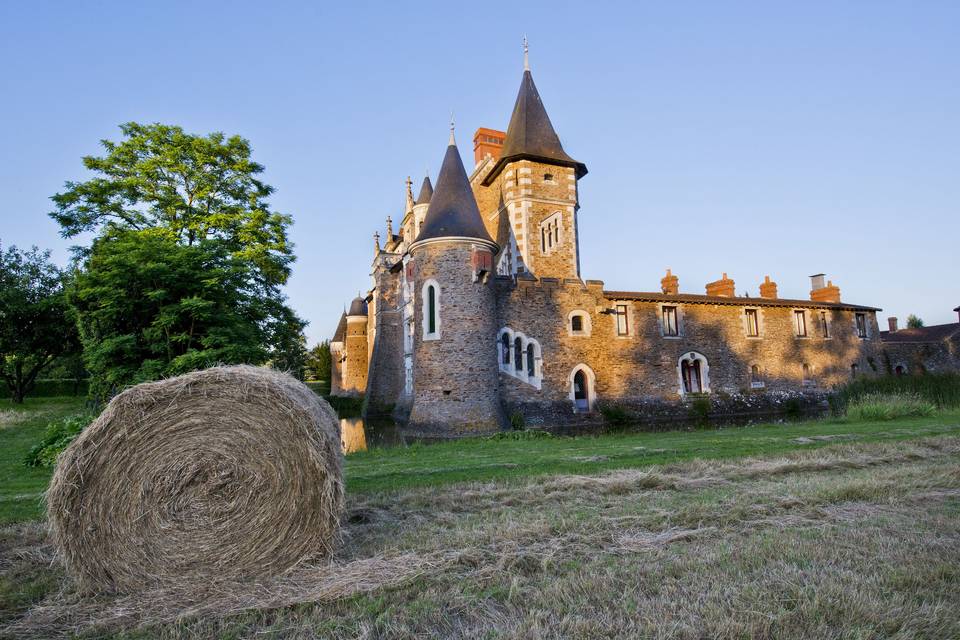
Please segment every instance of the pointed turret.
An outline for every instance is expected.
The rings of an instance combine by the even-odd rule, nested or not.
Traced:
[[[573,159],[565,152],[543,104],[530,72],[525,43],[525,65],[520,88],[507,130],[505,143],[500,158],[482,183],[488,187],[508,163],[518,160],[527,159],[545,163],[574,168],[578,179],[588,172],[584,164]]]
[[[433,194],[433,187],[429,177],[429,175],[425,176],[417,198],[415,203],[416,205],[429,204]]]
[[[451,136],[438,177],[436,187],[430,198],[428,208],[415,243],[444,238],[475,239],[495,246],[485,227],[459,152],[453,136],[453,129],[451,125]]]

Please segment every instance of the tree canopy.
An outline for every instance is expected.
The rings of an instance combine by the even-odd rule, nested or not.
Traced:
[[[910,314],[907,319],[907,328],[924,328],[924,321],[920,318],[914,314]]]
[[[251,147],[244,138],[215,133],[200,137],[169,125],[128,123],[121,126],[121,142],[101,141],[106,153],[102,157],[86,156],[82,163],[95,175],[84,182],[67,182],[65,191],[52,197],[57,209],[49,215],[60,224],[65,238],[92,231],[96,236],[91,246],[79,252],[81,270],[68,299],[75,308],[93,394],[104,397],[129,384],[222,363],[267,363],[302,376],[305,355],[302,320],[287,306],[281,287],[287,280],[294,257],[286,232],[292,218],[270,210],[267,198],[274,189],[257,178],[265,169],[251,159]]]
[[[78,347],[74,323],[64,297],[65,274],[50,261],[50,253],[34,247],[27,251],[19,251],[14,245],[4,251],[0,250],[0,376],[4,380],[14,402],[22,402],[33,386],[39,374],[59,357],[76,351]]]

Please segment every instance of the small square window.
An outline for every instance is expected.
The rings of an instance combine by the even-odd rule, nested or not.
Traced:
[[[547,182],[553,182],[554,178],[553,174],[549,173],[545,173],[544,176],[544,181]]]

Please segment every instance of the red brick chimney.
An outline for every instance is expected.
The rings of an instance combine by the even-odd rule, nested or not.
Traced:
[[[475,164],[479,164],[487,155],[491,155],[494,161],[499,160],[505,140],[506,132],[481,127],[476,130],[473,140],[474,142]]]
[[[888,317],[889,333],[893,333],[897,332],[898,328],[898,317]]]
[[[734,297],[735,291],[734,280],[728,278],[726,273],[723,273],[721,279],[706,284],[706,295],[710,296],[729,297]]]
[[[760,295],[762,298],[773,299],[778,299],[777,283],[771,280],[769,275],[766,275],[763,283],[761,283],[759,287]]]
[[[840,303],[840,289],[830,281],[824,284],[824,274],[810,275],[812,286],[810,294],[810,299],[815,302],[823,302]]]
[[[679,289],[678,282],[678,277],[672,274],[670,269],[667,269],[665,277],[661,279],[661,286],[663,294],[669,294],[674,295],[678,294]]]

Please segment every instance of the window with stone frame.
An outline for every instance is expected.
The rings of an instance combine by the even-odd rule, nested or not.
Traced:
[[[629,336],[629,322],[628,305],[626,304],[620,303],[615,306],[616,331],[618,336]]]
[[[745,309],[744,314],[745,328],[747,337],[760,337],[759,309]]]
[[[765,386],[765,381],[763,377],[762,372],[759,365],[755,364],[751,366],[751,388],[755,389],[764,388]]]
[[[831,337],[830,332],[830,327],[828,315],[826,311],[819,311],[819,318],[821,335],[824,339],[828,339]]]
[[[548,255],[554,252],[560,246],[561,228],[561,212],[556,212],[540,223],[541,249],[542,255]]]
[[[509,333],[504,332],[501,336],[502,364],[509,365],[511,361],[511,342]]]
[[[807,329],[806,312],[803,310],[794,310],[794,333],[796,337],[808,337]]]
[[[592,331],[591,321],[589,316],[585,311],[579,310],[573,310],[568,316],[568,322],[567,327],[569,336],[590,336]]]
[[[679,336],[679,331],[678,308],[675,306],[669,306],[665,305],[661,307],[662,327],[663,336],[671,337],[675,337]]]
[[[440,288],[438,283],[434,280],[429,280],[422,286],[421,296],[422,314],[423,340],[435,340],[440,338],[441,327],[440,308],[441,304],[440,299]]]
[[[855,320],[857,336],[862,339],[866,339],[868,336],[866,314],[862,313],[855,313]]]

